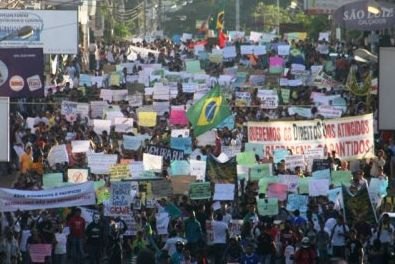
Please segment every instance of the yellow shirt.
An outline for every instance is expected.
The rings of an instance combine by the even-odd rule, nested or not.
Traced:
[[[32,168],[33,161],[32,158],[32,153],[28,154],[27,153],[23,153],[20,158],[20,167],[21,173],[25,173]]]

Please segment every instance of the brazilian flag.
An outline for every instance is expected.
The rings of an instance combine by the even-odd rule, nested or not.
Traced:
[[[190,123],[191,123],[194,130],[194,135],[198,136],[212,129],[217,127],[225,119],[231,115],[232,113],[227,103],[225,98],[221,92],[219,85],[216,85],[209,93],[204,96],[195,104],[187,111],[187,116]]]

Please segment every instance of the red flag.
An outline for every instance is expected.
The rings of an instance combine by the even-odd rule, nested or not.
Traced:
[[[227,40],[227,36],[224,34],[222,30],[219,30],[218,35],[218,44],[221,49],[225,47],[226,45]]]

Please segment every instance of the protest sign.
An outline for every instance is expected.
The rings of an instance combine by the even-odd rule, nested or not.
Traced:
[[[115,132],[124,133],[128,133],[133,131],[133,120],[132,118],[116,117],[114,120]]]
[[[111,130],[111,126],[112,124],[111,120],[94,119],[93,122],[94,130],[96,134],[100,135],[105,131],[109,134]]]
[[[29,190],[21,190],[0,188],[0,211],[5,212],[11,212],[19,210],[23,211],[41,209],[70,207],[75,206],[91,205],[95,204],[95,192],[93,182],[86,182],[86,183],[70,185],[57,188],[53,188],[44,190],[37,190],[33,191]]]
[[[63,181],[63,173],[47,173],[43,175],[43,186],[45,189],[50,188],[59,187],[65,185],[65,184]]]
[[[168,233],[168,227],[170,219],[167,213],[158,213],[160,214],[156,214],[156,226],[157,234],[160,235],[167,235]]]
[[[163,164],[163,156],[153,155],[147,153],[143,153],[143,162],[144,170],[147,171],[161,172]]]
[[[183,126],[188,125],[188,120],[186,114],[184,110],[172,110],[170,113],[170,124],[175,125],[181,125]]]
[[[191,183],[189,191],[189,196],[191,200],[199,200],[210,199],[211,197],[211,185],[209,182],[199,183],[201,182],[197,182],[195,183]]]
[[[314,159],[313,162],[312,168],[312,172],[322,170],[330,169],[330,161],[327,159]]]
[[[66,149],[66,145],[62,144],[63,145],[56,145],[51,148],[48,154],[48,155],[47,159],[50,166],[52,167],[56,164],[58,163],[60,164],[69,162],[69,159],[68,154]]]
[[[170,167],[170,175],[172,176],[176,176],[189,175],[190,171],[190,169],[189,162],[185,160],[175,160],[171,162]]]
[[[171,132],[171,137],[180,137],[178,136],[184,137],[188,137],[190,136],[190,132],[189,129],[172,129]]]
[[[323,170],[317,170],[312,172],[312,177],[316,179],[330,179],[330,175],[331,175],[330,169],[325,169]]]
[[[111,195],[110,196],[110,200],[105,205],[105,209],[104,211],[106,216],[113,216],[113,217],[126,215],[130,214],[131,206],[130,206],[133,200],[133,198],[130,192],[138,190],[138,184],[135,182],[112,182],[110,191]]]
[[[193,176],[196,176],[196,179],[201,181],[205,181],[206,171],[206,161],[198,160],[191,160],[193,159],[189,160],[190,168],[190,172],[189,174]]]
[[[90,141],[88,140],[73,140],[72,142],[71,140],[72,149],[72,153],[85,153],[89,151],[90,149]]]
[[[241,153],[241,145],[232,145],[228,146],[221,146],[222,153],[226,155],[228,158],[232,158],[236,156],[240,153]]]
[[[352,179],[352,175],[351,171],[332,171],[331,174],[331,183],[336,187],[340,187],[343,186],[341,185],[350,186]]]
[[[30,257],[30,260],[34,263],[45,263],[45,261],[46,257],[50,257],[52,254],[52,245],[50,244],[30,244],[28,248]]]
[[[249,166],[250,170],[249,180],[252,181],[259,181],[261,178],[266,177],[270,177],[273,175],[272,170],[272,164],[266,163],[268,164],[256,164],[252,166]]]
[[[153,127],[156,125],[157,119],[157,113],[153,112],[139,112],[138,115],[138,125],[144,127]]]
[[[208,145],[215,146],[216,131],[210,130],[196,137],[197,143],[198,146],[202,146],[204,147]]]
[[[293,211],[298,210],[301,212],[306,212],[307,210],[308,200],[308,196],[306,195],[293,194],[289,194],[288,196],[286,209],[290,212],[295,212]]]
[[[269,183],[267,189],[267,197],[272,198],[276,198],[280,201],[285,201],[287,198],[288,185],[280,183]]]
[[[88,169],[68,169],[67,174],[68,177],[67,178],[69,183],[75,183],[73,184],[83,183],[88,181],[88,177],[89,173]]]
[[[185,62],[186,68],[186,72],[191,73],[198,73],[202,72],[200,62],[199,60],[188,60],[186,61]]]
[[[116,164],[110,167],[110,177],[111,181],[121,180],[126,178],[130,178],[130,174],[129,167],[127,164]]]
[[[146,153],[153,155],[162,156],[165,161],[178,160],[185,160],[184,151],[170,148],[157,146],[155,145],[148,145],[145,150],[145,154]]]
[[[278,201],[280,201],[276,198],[268,198],[264,199],[257,199],[257,208],[259,215],[264,216],[274,216],[278,214],[279,210],[278,205]]]
[[[290,89],[282,88],[281,89],[281,96],[284,104],[288,104],[290,100]]]
[[[223,50],[223,55],[224,59],[233,58],[235,58],[237,55],[236,51],[236,47],[234,46],[228,46],[230,47],[225,47]]]
[[[254,155],[258,155],[261,160],[264,156],[264,145],[260,143],[245,143],[245,151],[250,152],[248,151],[252,151],[256,154]]]
[[[301,155],[290,155],[286,156],[285,160],[285,164],[286,168],[293,170],[295,170],[296,167],[301,167],[299,168],[304,169],[306,164],[305,165],[304,155],[300,154]]]
[[[192,139],[189,137],[172,137],[170,141],[170,147],[174,149],[181,150],[186,154],[191,154],[192,152]]]
[[[288,192],[296,193],[298,188],[298,181],[299,177],[296,175],[279,175],[279,183],[286,184],[288,187]]]
[[[96,190],[97,201],[97,204],[103,204],[103,202],[109,200],[110,198],[110,192],[109,188],[105,187],[102,187]]]
[[[267,94],[265,95],[263,95],[260,97],[261,101],[261,108],[264,109],[277,109],[279,105],[279,99],[277,94],[270,94],[272,95]]]
[[[335,205],[335,209],[345,208],[344,207],[342,191],[342,188],[340,187],[337,188],[331,189],[328,192],[328,200],[334,203]]]
[[[160,180],[152,181],[151,186],[152,184],[152,193],[154,197],[159,198],[167,198],[172,197],[173,193],[173,188],[172,190],[171,182],[165,179],[164,180]]]
[[[369,193],[371,196],[374,195],[380,198],[384,197],[387,195],[388,179],[372,178],[371,179],[368,188]]]
[[[196,181],[196,177],[194,176],[176,176],[178,177],[173,177],[171,178],[171,182],[173,189],[174,194],[179,194],[184,195],[188,193],[190,184]]]
[[[110,167],[115,164],[117,163],[118,157],[116,154],[112,154],[94,153],[90,153],[88,154],[87,155],[88,165],[91,171],[91,173],[98,174],[109,174],[110,172]]]
[[[95,119],[102,118],[103,116],[103,112],[104,108],[108,106],[108,103],[105,101],[91,101],[90,104],[91,114],[91,118]]]
[[[288,56],[290,52],[290,46],[288,45],[278,45],[277,47],[278,55],[284,56]]]
[[[308,186],[309,192],[309,196],[313,197],[322,196],[326,196],[328,192],[329,188],[329,179],[315,179],[311,178],[313,179],[309,179]]]
[[[276,164],[282,161],[285,161],[286,157],[289,155],[289,151],[286,149],[275,149],[273,152],[274,159],[274,163]]]
[[[257,162],[256,160],[255,153],[253,151],[250,151],[246,152],[242,152],[237,154],[236,156],[237,164],[240,165],[252,165],[256,163]]]
[[[229,236],[231,237],[240,236],[241,234],[242,226],[244,221],[239,219],[232,219],[229,224]]]
[[[308,194],[309,192],[309,182],[310,178],[299,178],[298,181],[298,193],[301,194]]]
[[[248,122],[248,142],[255,143],[263,143],[265,146],[265,153],[271,154],[274,149],[281,148],[290,148],[294,154],[302,154],[308,149],[323,146],[330,152],[334,150],[341,159],[358,159],[363,157],[367,158],[374,155],[373,150],[373,117],[371,113],[367,115],[356,116],[337,119],[300,121],[276,122]]]
[[[134,151],[138,150],[141,146],[144,139],[143,138],[139,136],[135,136],[123,135],[123,148],[126,150],[134,150]]]
[[[215,185],[213,199],[215,201],[233,201],[235,196],[235,185],[233,184],[220,184],[216,183]]]
[[[272,176],[268,177],[264,177],[260,179],[258,183],[259,189],[259,194],[265,194],[267,193],[268,185],[272,183],[277,183],[278,181],[278,177],[275,177]]]

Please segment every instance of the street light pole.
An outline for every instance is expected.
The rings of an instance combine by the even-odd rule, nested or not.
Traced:
[[[147,2],[146,1],[148,0],[142,0],[144,1],[143,4],[143,22],[144,38],[145,38],[147,30],[147,22],[146,24],[147,20],[146,22],[147,18],[146,11]]]
[[[276,25],[277,23],[277,27],[276,31],[277,30],[276,34],[279,35],[280,33],[280,5],[279,0],[277,0],[277,21]]]

